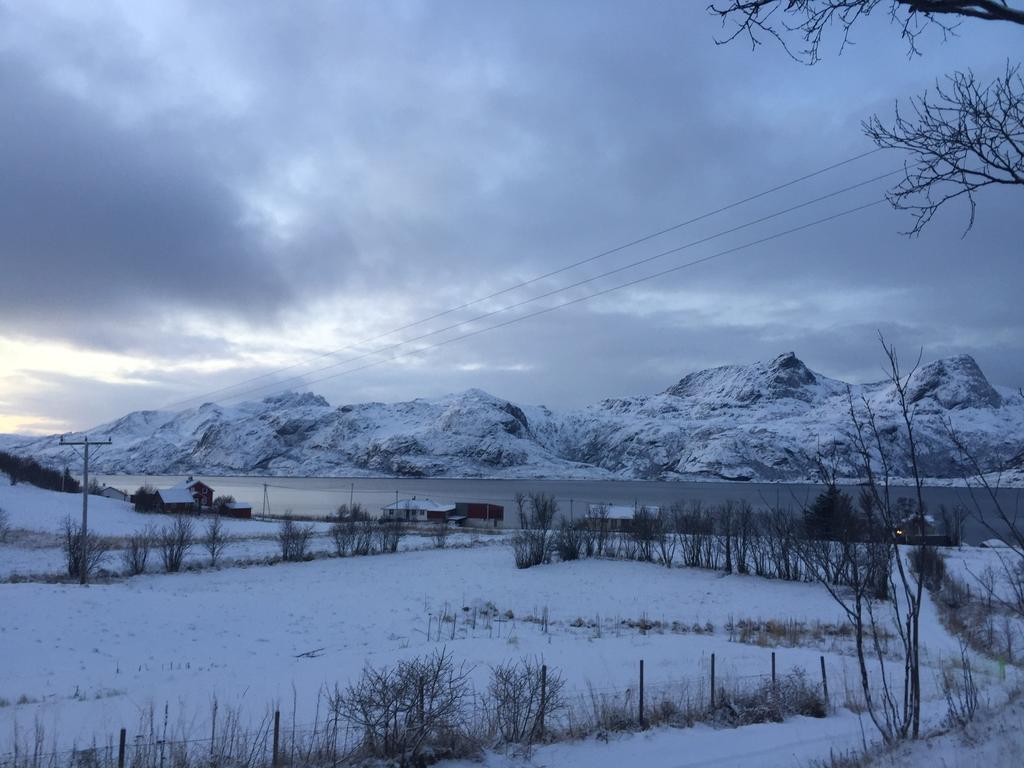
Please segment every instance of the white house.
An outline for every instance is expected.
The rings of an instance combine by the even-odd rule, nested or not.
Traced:
[[[124,501],[126,502],[130,500],[130,495],[124,491],[110,486],[104,486],[98,495],[102,496],[120,501]]]
[[[402,520],[414,522],[422,522],[438,520],[452,520],[450,513],[455,511],[457,505],[449,503],[438,503],[428,499],[418,499],[414,497],[397,501],[382,508],[382,517],[387,520]]]

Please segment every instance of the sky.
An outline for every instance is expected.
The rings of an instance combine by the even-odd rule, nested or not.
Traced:
[[[571,408],[608,397],[661,391],[689,372],[713,365],[754,362],[792,350],[814,370],[853,382],[881,379],[880,331],[908,357],[972,354],[995,385],[1024,385],[1024,315],[1020,311],[1023,191],[982,191],[972,231],[963,205],[945,207],[919,238],[906,238],[910,216],[881,204],[742,249],[735,248],[879,199],[896,176],[838,192],[901,167],[905,157],[883,151],[527,286],[515,286],[873,149],[859,125],[960,67],[994,77],[1024,42],[1024,30],[1000,23],[966,21],[949,40],[926,33],[915,57],[883,12],[855,28],[850,46],[827,38],[821,64],[795,62],[778,45],[717,44],[728,31],[697,2],[415,2],[76,2],[0,3],[0,432],[49,433],[88,428],[132,411],[256,399],[286,389],[317,391],[334,404],[437,396],[475,386],[519,402]],[[707,257],[706,261],[587,299],[587,295]],[[524,315],[578,299],[572,305],[529,318]]]

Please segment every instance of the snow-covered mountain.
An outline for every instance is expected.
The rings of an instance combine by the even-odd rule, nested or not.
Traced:
[[[725,366],[691,373],[661,393],[609,400],[576,410],[554,412],[542,406],[520,406],[476,389],[444,397],[388,404],[368,403],[333,407],[319,395],[290,393],[230,407],[210,403],[181,412],[139,411],[88,432],[91,438],[111,438],[115,444],[96,455],[96,468],[103,473],[203,474],[258,474],[304,476],[384,475],[466,477],[530,477],[648,479],[722,478],[729,479],[792,480],[812,478],[817,451],[834,447],[840,457],[850,456],[848,389],[857,403],[867,402],[889,440],[899,437],[895,392],[888,383],[849,385],[811,371],[791,352],[763,364]],[[933,478],[957,477],[955,457],[946,435],[944,421],[949,419],[988,468],[1024,462],[1024,400],[1019,393],[994,389],[971,357],[962,355],[921,366],[909,385],[924,473]],[[55,438],[7,438],[2,441],[7,448],[58,465],[67,459]],[[895,468],[896,474],[910,474],[903,456]]]

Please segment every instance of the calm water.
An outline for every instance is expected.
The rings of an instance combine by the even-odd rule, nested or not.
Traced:
[[[631,481],[348,478],[302,478],[222,477],[196,475],[215,489],[216,494],[230,494],[238,500],[252,503],[255,515],[264,510],[264,488],[268,513],[325,517],[333,514],[340,504],[357,501],[373,512],[399,498],[426,497],[441,502],[485,502],[503,505],[506,509],[506,523],[514,519],[514,495],[536,491],[554,494],[563,515],[577,517],[592,503],[657,505],[666,506],[676,501],[699,500],[708,505],[715,505],[728,500],[747,501],[756,508],[775,506],[798,508],[820,492],[821,486],[803,484]],[[929,512],[937,513],[941,504],[950,508],[960,503],[973,511],[978,504],[990,520],[994,512],[994,504],[978,495],[973,501],[968,490],[960,488],[932,487],[924,489]],[[164,488],[182,480],[182,476],[115,476],[101,476],[101,482],[132,492],[145,483]],[[1000,500],[1005,510],[1024,509],[1024,490],[1008,489],[1000,492]],[[979,520],[973,517],[967,521],[965,533],[968,542],[976,543],[992,536]],[[913,488],[899,488],[896,495],[912,497]]]

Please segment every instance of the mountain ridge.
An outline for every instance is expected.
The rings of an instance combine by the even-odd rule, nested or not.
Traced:
[[[560,410],[519,404],[475,388],[444,396],[393,403],[371,402],[335,406],[312,392],[289,392],[231,406],[208,403],[181,411],[136,411],[90,430],[90,437],[115,441],[95,457],[95,470],[108,474],[257,474],[303,476],[387,475],[391,476],[604,479],[712,479],[784,481],[812,478],[818,450],[834,451],[845,474],[854,477],[856,467],[848,436],[848,393],[871,406],[887,436],[899,434],[895,392],[889,383],[848,384],[813,371],[791,351],[766,362],[722,366],[691,372],[659,393],[607,399],[581,408]],[[908,395],[916,416],[921,463],[927,477],[949,480],[958,474],[956,459],[944,433],[948,418],[986,467],[1006,466],[1023,454],[1024,397],[996,390],[970,355],[957,355],[920,366],[909,380]],[[66,460],[54,438],[6,437],[2,445],[56,466]],[[896,466],[896,473],[907,477],[909,467]]]

